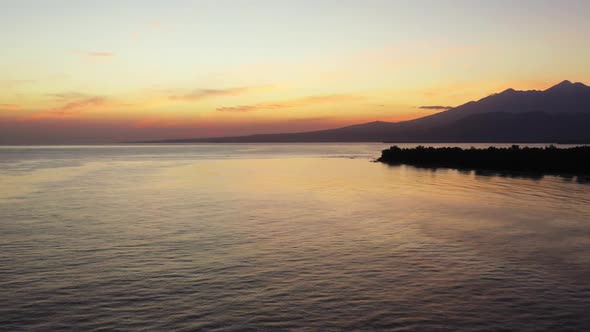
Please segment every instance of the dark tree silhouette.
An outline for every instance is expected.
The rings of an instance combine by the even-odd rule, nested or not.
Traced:
[[[525,172],[542,174],[577,175],[590,175],[590,146],[584,146],[560,149],[552,145],[542,148],[532,148],[526,147],[522,148],[517,145],[507,148],[490,147],[486,149],[478,149],[474,148],[466,149],[445,147],[438,148],[419,146],[415,148],[402,148],[395,146],[382,151],[382,155],[377,161],[389,164],[405,164],[417,166],[434,168],[438,167],[483,170],[502,172]]]

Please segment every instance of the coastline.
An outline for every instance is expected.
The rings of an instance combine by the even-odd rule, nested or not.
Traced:
[[[391,165],[408,165],[423,168],[449,168],[463,170],[473,170],[483,173],[488,172],[502,174],[513,174],[517,173],[535,175],[555,175],[565,177],[577,177],[584,180],[590,179],[590,146],[581,146],[566,148],[560,148],[550,145],[543,148],[535,147],[521,147],[516,145],[506,148],[500,148],[491,146],[487,148],[474,148],[464,149],[456,147],[442,147],[438,148],[419,146],[415,148],[401,148],[396,145],[382,151],[382,155],[375,161]]]

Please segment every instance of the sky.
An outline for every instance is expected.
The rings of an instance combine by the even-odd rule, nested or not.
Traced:
[[[521,90],[545,89],[563,80],[590,83],[589,1],[500,1],[291,0],[137,1],[1,0],[0,8],[0,144],[80,144],[195,137],[227,136],[326,129],[370,121],[402,121],[427,115],[510,88]]]

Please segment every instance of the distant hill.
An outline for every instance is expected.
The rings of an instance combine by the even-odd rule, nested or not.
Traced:
[[[590,87],[583,84],[564,81],[544,91],[519,91],[511,89],[438,113],[417,119],[396,123],[379,121],[327,130],[293,133],[269,134],[229,137],[178,139],[159,141],[149,143],[191,143],[200,142],[223,143],[280,142],[532,142],[559,142],[588,140],[590,128]]]
[[[547,143],[561,143],[565,137],[570,138],[574,137],[579,138],[587,134],[590,127],[590,113],[571,113],[557,114],[538,112],[519,113],[499,112],[492,112],[470,115],[448,124],[421,131],[402,137],[398,135],[393,136],[386,142],[434,142],[507,143],[515,142],[528,143],[542,142]]]

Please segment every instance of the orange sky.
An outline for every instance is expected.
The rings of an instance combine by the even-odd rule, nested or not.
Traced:
[[[590,31],[590,24],[582,14],[590,9],[587,2],[567,2],[523,1],[516,5],[504,0],[486,4],[463,1],[447,2],[417,1],[410,4],[393,1],[262,1],[171,2],[154,4],[137,1],[69,2],[61,6],[24,0],[11,2],[0,14],[0,40],[3,46],[0,68],[0,144],[104,143],[116,141],[235,135],[315,130],[371,121],[403,121],[440,111],[436,106],[456,106],[511,87],[517,89],[544,89],[562,80],[590,82],[590,51],[584,31]]]

